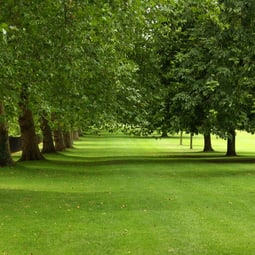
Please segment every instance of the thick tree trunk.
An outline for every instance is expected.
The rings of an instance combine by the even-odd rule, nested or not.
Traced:
[[[64,134],[64,140],[66,148],[72,148],[73,146],[73,140],[72,133],[70,132],[64,132],[63,136]]]
[[[205,133],[204,136],[204,145],[203,152],[212,152],[214,151],[212,147],[211,138],[211,134],[209,133]]]
[[[38,146],[38,136],[36,135],[34,122],[33,115],[32,111],[28,108],[28,90],[27,92],[28,87],[24,85],[23,84],[20,96],[20,102],[19,104],[21,111],[19,118],[19,123],[21,134],[21,140],[22,154],[20,160],[21,161],[25,161],[40,160],[44,159],[44,158],[41,153]]]
[[[55,147],[56,151],[61,151],[65,150],[66,146],[64,140],[63,132],[60,130],[55,130],[54,133],[54,137]]]
[[[43,144],[42,153],[52,153],[56,152],[52,135],[52,131],[48,121],[43,115],[41,118],[41,124],[40,126],[42,131],[43,137]]]
[[[166,129],[162,129],[162,132],[161,137],[164,138],[168,138],[168,134]]]
[[[5,166],[13,164],[13,161],[11,155],[9,143],[8,128],[5,121],[5,112],[4,105],[2,101],[0,101],[0,119],[1,117],[0,124],[0,166]]]
[[[236,134],[235,130],[231,130],[229,133],[229,135],[227,141],[227,151],[226,156],[237,156],[236,151]]]
[[[44,159],[44,158],[41,153],[38,146],[38,138],[36,134],[35,129],[32,111],[29,109],[22,103],[21,106],[22,113],[19,117],[19,122],[21,134],[22,155],[21,156],[20,161],[26,161],[39,160]]]

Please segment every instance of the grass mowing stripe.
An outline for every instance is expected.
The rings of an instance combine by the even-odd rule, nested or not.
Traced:
[[[214,255],[219,254],[250,255],[254,254],[255,220],[255,203],[254,170],[252,158],[253,152],[248,152],[246,144],[250,137],[242,133],[244,144],[239,140],[239,151],[248,155],[233,160],[223,159],[225,144],[218,140],[213,141],[219,152],[210,154],[200,154],[202,140],[200,136],[195,138],[196,147],[191,153],[188,147],[188,140],[184,140],[186,145],[180,147],[178,138],[162,139],[119,137],[112,136],[86,137],[75,144],[75,148],[62,153],[47,155],[48,162],[28,162],[18,163],[15,167],[0,169],[0,230],[2,234],[0,241],[0,254],[60,254],[73,255],[86,254],[90,255],[103,254],[143,254]]]

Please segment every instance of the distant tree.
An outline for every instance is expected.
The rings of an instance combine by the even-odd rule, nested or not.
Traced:
[[[215,40],[215,35],[220,29],[220,25],[218,20],[219,10],[217,3],[208,1],[200,2],[191,0],[174,2],[170,5],[166,3],[158,6],[156,10],[158,21],[155,34],[156,40],[156,48],[158,48],[158,57],[161,63],[161,83],[167,92],[163,94],[162,102],[164,102],[163,107],[161,112],[165,115],[162,119],[169,130],[175,131],[184,130],[189,133],[194,134],[201,132],[205,134],[205,142],[207,146],[203,147],[206,152],[212,150],[211,144],[209,140],[213,127],[213,123],[210,118],[212,109],[213,97],[215,86],[217,87],[217,82],[211,81],[211,69],[212,71],[210,49]]]

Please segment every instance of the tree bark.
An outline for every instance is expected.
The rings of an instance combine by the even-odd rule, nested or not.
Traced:
[[[183,131],[180,131],[180,145],[183,145]]]
[[[73,140],[78,140],[79,138],[79,131],[73,131]]]
[[[0,166],[5,166],[10,165],[14,163],[12,159],[10,149],[9,142],[8,129],[5,118],[5,112],[4,105],[2,101],[0,101],[0,119],[1,117],[0,124]]]
[[[66,148],[72,148],[73,146],[73,140],[72,133],[70,132],[64,132],[63,136],[64,134],[64,140]]]
[[[25,161],[40,160],[44,159],[44,158],[41,153],[38,146],[38,138],[35,131],[35,127],[34,122],[33,115],[32,111],[28,108],[28,95],[27,86],[23,85],[22,88],[20,96],[20,101],[19,105],[21,110],[21,113],[18,119],[21,133],[21,140],[22,154],[20,160],[21,161]]]
[[[44,116],[41,116],[41,122],[40,127],[42,131],[43,137],[43,144],[42,153],[52,153],[56,152],[52,135],[52,131],[48,121]]]
[[[168,138],[168,134],[166,129],[162,129],[162,132],[161,137],[164,138]]]
[[[193,133],[190,133],[190,149],[193,149]]]
[[[34,121],[32,111],[28,108],[24,102],[20,103],[21,110],[21,114],[19,117],[19,122],[21,134],[21,140],[22,154],[20,160],[21,161],[25,161],[40,160],[44,159],[44,158],[41,153],[38,146],[38,138],[36,134],[35,129]]]
[[[212,152],[214,151],[212,147],[211,138],[211,134],[209,133],[205,133],[204,136],[204,145],[203,152]]]
[[[227,144],[227,151],[226,156],[237,156],[236,151],[236,134],[235,130],[231,130],[228,135]]]
[[[63,132],[62,131],[58,129],[59,130],[55,130],[54,133],[54,134],[55,150],[58,151],[64,151],[66,147],[64,140]]]

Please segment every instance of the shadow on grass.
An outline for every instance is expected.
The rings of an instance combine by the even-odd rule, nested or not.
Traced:
[[[9,208],[13,208],[13,203],[15,203],[16,213],[22,213],[22,215],[32,215],[32,217],[43,217],[44,212],[47,211],[47,218],[51,217],[56,218],[56,212],[59,217],[62,214],[71,214],[75,213],[79,214],[83,211],[96,213],[122,211],[139,210],[142,212],[147,212],[147,210],[159,211],[167,209],[171,209],[172,205],[173,205],[174,195],[168,197],[160,201],[158,198],[157,192],[153,197],[151,193],[139,192],[139,196],[134,192],[78,192],[66,192],[44,191],[37,191],[26,189],[0,189],[1,204],[6,212]],[[31,203],[33,207],[31,211]],[[35,215],[34,210],[37,210]]]
[[[255,161],[254,157],[240,157],[230,158],[213,154],[201,156],[200,154],[187,155],[177,154],[174,155],[164,156],[159,157],[157,156],[144,157],[140,156],[127,156],[105,157],[79,157],[65,156],[58,154],[51,156],[51,158],[45,161],[37,162],[26,162],[18,163],[15,172],[21,174],[28,174],[34,176],[52,178],[63,177],[95,177],[128,176],[140,178],[152,177],[179,178],[211,178],[224,177],[247,176],[255,176],[255,168],[253,171],[253,165]],[[238,170],[238,164],[245,164],[251,164],[251,168],[247,170]],[[223,164],[229,164],[228,169],[219,166]]]
[[[46,157],[49,161],[53,163],[63,164],[67,164],[74,165],[72,164],[92,166],[112,165],[135,164],[140,164],[163,163],[188,163],[192,162],[199,163],[213,163],[217,164],[226,163],[255,163],[255,156],[245,156],[227,157],[221,153],[214,152],[210,153],[195,152],[193,153],[173,153],[164,155],[163,156],[161,152],[159,156],[146,156],[141,155],[137,156],[108,156],[100,157],[76,156],[56,154],[56,156],[52,156]]]

